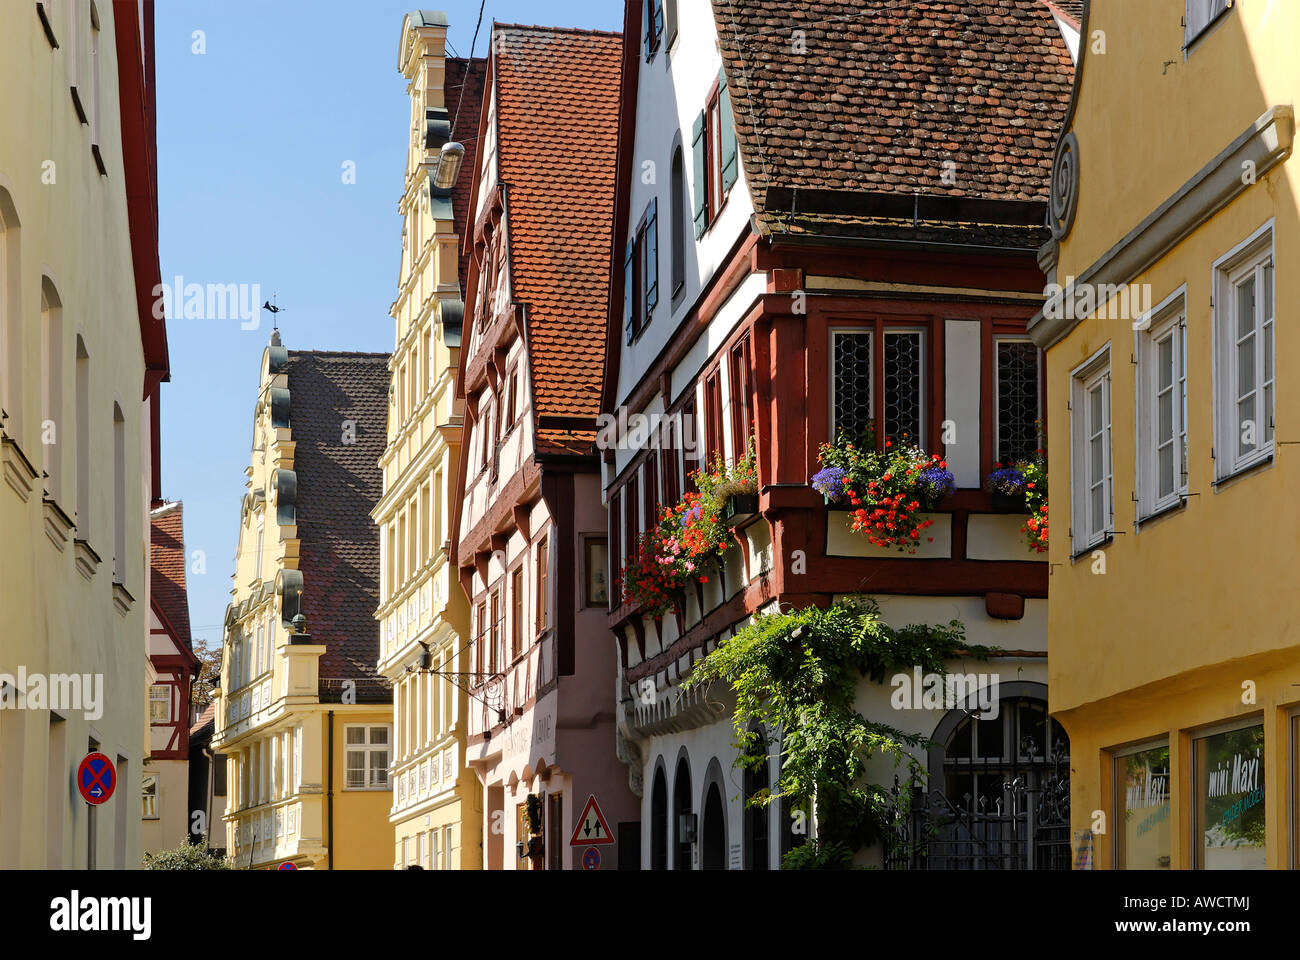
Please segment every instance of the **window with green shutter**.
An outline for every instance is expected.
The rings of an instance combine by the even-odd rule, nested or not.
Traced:
[[[726,86],[725,78],[719,78],[719,116],[721,147],[721,156],[720,160],[722,193],[725,197],[735,183],[738,177],[738,154],[736,133],[729,92]]]
[[[706,115],[702,111],[695,121],[692,145],[694,172],[693,188],[694,196],[694,208],[693,215],[696,239],[701,238],[708,224],[708,199],[706,133]]]

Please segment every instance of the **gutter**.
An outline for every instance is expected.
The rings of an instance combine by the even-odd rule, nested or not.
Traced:
[[[328,740],[327,783],[327,867],[331,872],[334,868],[334,814],[334,720],[335,712],[331,709],[328,713]]]

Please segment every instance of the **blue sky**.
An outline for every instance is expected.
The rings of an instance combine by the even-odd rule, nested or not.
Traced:
[[[396,294],[401,223],[398,214],[410,110],[396,62],[402,17],[413,4],[386,0],[168,0],[158,4],[156,29],[161,267],[164,284],[258,284],[262,301],[278,292],[283,340],[290,349],[392,350],[394,333],[388,309]],[[261,353],[270,336],[269,314],[261,311],[257,329],[241,329],[241,319],[183,319],[174,305],[168,317],[172,380],[162,392],[162,491],[165,498],[184,500],[187,549],[203,552],[207,572],[189,571],[189,600],[194,636],[218,643],[229,594]],[[569,0],[544,7],[526,0],[487,0],[475,53],[485,52],[492,20],[620,30],[622,5],[616,0]],[[433,7],[448,12],[451,44],[461,56],[469,54],[479,2],[453,0]],[[343,183],[344,163],[355,164],[355,183]]]

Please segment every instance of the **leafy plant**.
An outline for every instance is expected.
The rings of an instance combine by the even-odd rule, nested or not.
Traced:
[[[143,868],[149,870],[228,870],[237,869],[229,860],[210,853],[203,847],[183,841],[178,847],[155,854],[145,854],[142,863]]]
[[[700,662],[684,684],[686,689],[716,681],[726,683],[735,695],[733,719],[738,766],[756,768],[766,757],[753,747],[761,735],[755,725],[784,731],[781,774],[775,790],[750,797],[749,804],[761,806],[785,796],[794,806],[816,805],[818,840],[787,855],[786,867],[828,869],[847,861],[852,852],[886,837],[907,808],[910,796],[866,779],[868,763],[877,757],[891,760],[894,767],[906,767],[911,778],[921,780],[926,772],[914,752],[930,745],[926,738],[864,717],[856,708],[856,690],[863,677],[882,684],[890,674],[917,666],[930,673],[946,674],[946,661],[959,652],[982,660],[996,649],[966,645],[963,625],[955,620],[943,626],[914,624],[895,629],[882,621],[875,601],[863,600],[822,609],[815,607],[759,615]]]
[[[1027,461],[1021,466],[1025,477],[1025,500],[1030,514],[1021,530],[1026,534],[1028,546],[1036,552],[1041,553],[1048,551],[1049,530],[1048,509],[1048,477],[1045,456],[1041,453],[1032,460]]]
[[[708,570],[723,558],[734,541],[722,518],[722,512],[730,496],[758,491],[754,448],[752,438],[746,455],[733,464],[727,464],[718,456],[709,468],[692,473],[697,490],[685,494],[678,504],[661,507],[655,527],[641,535],[634,554],[622,572],[625,597],[650,615],[661,615],[672,606],[676,596],[690,583],[708,583]]]

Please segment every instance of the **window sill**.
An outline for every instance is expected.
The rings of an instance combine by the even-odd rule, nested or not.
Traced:
[[[1237,468],[1232,472],[1213,481],[1212,486],[1216,492],[1222,487],[1229,484],[1238,479],[1271,465],[1274,459],[1274,452],[1268,453]]]
[[[1168,515],[1180,512],[1185,509],[1189,501],[1188,493],[1181,493],[1177,501],[1165,505],[1137,518],[1134,525],[1139,531],[1143,526]]]
[[[389,785],[383,786],[357,787],[343,787],[343,792],[391,792],[393,788]]]
[[[1114,539],[1114,533],[1109,533],[1103,538],[1091,544],[1085,546],[1070,556],[1070,560],[1072,564],[1083,558],[1089,557],[1094,552],[1098,550],[1104,550],[1112,544]]]

